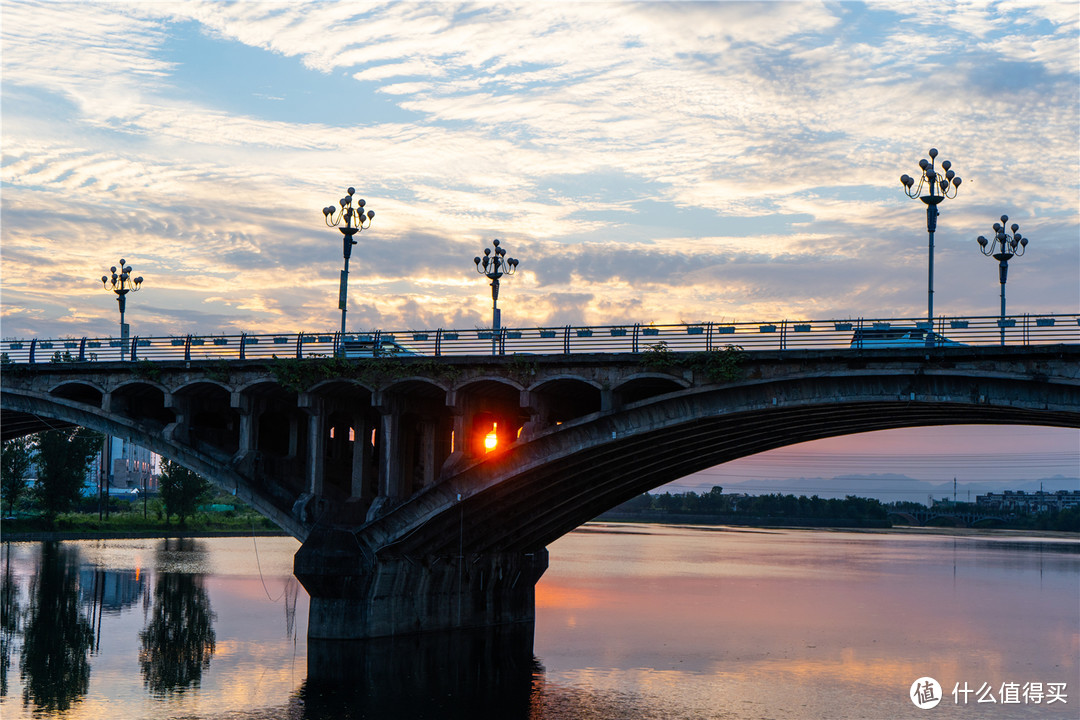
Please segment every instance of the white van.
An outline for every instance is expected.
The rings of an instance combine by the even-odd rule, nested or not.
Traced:
[[[920,328],[908,326],[872,327],[855,328],[850,347],[868,349],[876,348],[919,347],[928,347],[927,330]],[[960,347],[965,344],[950,340],[939,334],[930,331],[929,344],[935,347]]]

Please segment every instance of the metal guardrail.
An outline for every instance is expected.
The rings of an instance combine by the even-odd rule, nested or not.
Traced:
[[[891,319],[860,319],[747,323],[710,322],[666,325],[565,326],[530,328],[504,328],[496,333],[484,329],[338,333],[334,332],[283,334],[191,335],[160,337],[131,337],[122,349],[120,340],[112,337],[11,340],[0,340],[0,361],[14,363],[133,361],[209,361],[331,357],[340,354],[344,344],[376,348],[400,347],[404,352],[375,351],[378,355],[400,357],[486,356],[523,354],[554,355],[593,353],[641,353],[661,347],[677,352],[711,351],[734,345],[746,350],[847,349],[870,349],[859,340],[873,330],[926,329],[926,321],[911,318]],[[1003,325],[998,316],[938,318],[933,329],[936,345],[999,345],[1003,331],[1006,345],[1080,344],[1080,314],[1027,314],[1006,317]],[[873,347],[920,347],[911,341]]]

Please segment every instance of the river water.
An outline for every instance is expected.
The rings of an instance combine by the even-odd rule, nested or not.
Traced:
[[[2,546],[0,716],[14,718],[233,720],[363,718],[484,718],[574,720],[753,718],[1080,718],[1080,539],[997,534],[940,534],[767,530],[590,523],[551,545],[550,568],[538,585],[535,633],[494,639],[451,635],[418,647],[415,640],[357,646],[307,645],[307,595],[290,574],[297,543],[289,538],[247,538],[9,543]],[[908,696],[913,683],[924,676],[939,682],[939,706],[920,710]],[[320,674],[342,679],[308,678],[309,656]]]

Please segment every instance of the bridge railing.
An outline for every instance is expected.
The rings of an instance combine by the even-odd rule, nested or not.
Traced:
[[[664,349],[676,352],[713,351],[731,345],[748,350],[853,349],[925,347],[926,321],[911,318],[891,319],[859,318],[821,321],[784,320],[775,322],[708,322],[659,325],[556,326],[552,327],[453,330],[337,332],[132,337],[123,343],[116,337],[0,340],[0,361],[7,363],[92,362],[128,360],[179,361],[334,357],[345,351],[348,357],[470,356],[527,354],[546,355],[594,353],[640,353]],[[997,316],[938,318],[932,330],[931,343],[938,346],[999,344],[1004,336],[1005,345],[1080,344],[1080,314],[1026,314],[1006,317],[1003,324]]]

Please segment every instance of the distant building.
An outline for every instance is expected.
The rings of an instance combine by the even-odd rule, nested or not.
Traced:
[[[106,436],[102,449],[88,471],[86,486],[86,493],[92,495],[98,492],[99,482],[108,487],[111,494],[124,493],[134,490],[156,492],[158,487],[158,476],[159,458],[147,449],[121,438]]]
[[[1005,491],[1001,493],[990,493],[976,496],[976,504],[980,510],[989,510],[1019,514],[1036,514],[1048,512],[1057,512],[1067,508],[1080,507],[1080,491],[1060,490],[1052,493],[1041,491],[1034,492],[1016,491]]]
[[[140,568],[132,570],[107,570],[84,568],[79,571],[79,590],[80,600],[88,605],[96,603],[104,613],[114,615],[134,605],[142,598],[146,585],[145,575]]]

